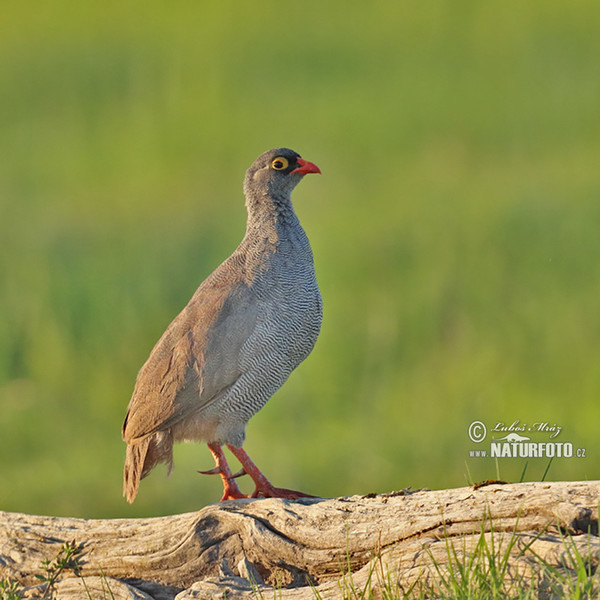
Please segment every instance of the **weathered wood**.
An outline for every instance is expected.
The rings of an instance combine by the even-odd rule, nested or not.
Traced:
[[[312,586],[316,586],[322,598],[340,597],[340,586],[361,588],[368,584],[376,588],[385,579],[406,590],[416,581],[435,581],[438,573],[432,566],[433,558],[440,568],[451,568],[447,544],[452,543],[458,555],[469,553],[482,538],[502,553],[512,539],[510,572],[514,574],[536,570],[537,556],[568,574],[569,565],[564,552],[564,535],[568,535],[583,556],[589,556],[593,565],[598,563],[598,504],[600,500],[600,481],[588,482],[541,482],[473,487],[436,491],[404,491],[381,495],[291,501],[275,499],[239,500],[208,506],[198,512],[151,519],[92,520],[36,516],[0,512],[0,578],[9,577],[28,587],[31,596],[41,589],[35,575],[42,573],[41,562],[55,557],[63,543],[73,541],[82,546],[80,578],[73,571],[64,572],[57,586],[57,597],[67,599],[89,598],[85,585],[93,598],[109,597],[107,587],[116,599],[193,599],[222,597],[248,599],[257,597],[256,587],[269,595],[274,585],[282,588],[277,597],[286,600],[304,600],[315,597]]]

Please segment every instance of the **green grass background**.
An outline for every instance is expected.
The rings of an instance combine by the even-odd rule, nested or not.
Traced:
[[[168,481],[160,468],[142,483],[139,498],[131,508],[121,498],[122,443],[120,427],[138,370],[158,337],[208,273],[234,249],[244,233],[245,216],[241,186],[244,171],[261,151],[285,144],[321,166],[323,177],[307,177],[294,194],[296,209],[312,242],[325,308],[323,331],[314,352],[248,427],[247,450],[275,484],[329,496],[416,487],[443,488],[496,476],[519,480],[525,460],[468,459],[468,426],[473,420],[557,424],[564,429],[558,439],[587,449],[587,458],[554,459],[548,479],[598,479],[600,443],[600,88],[600,4],[592,0],[412,3],[383,1],[117,2],[92,3],[58,0],[52,3],[4,3],[0,26],[0,510],[90,517],[153,515],[196,509],[220,498],[220,480],[195,474],[213,465],[207,449],[199,445],[177,446],[175,471]],[[531,459],[524,478],[541,479],[548,460]]]

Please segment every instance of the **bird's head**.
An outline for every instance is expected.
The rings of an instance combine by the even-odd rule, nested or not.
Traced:
[[[244,190],[247,197],[257,198],[267,196],[273,199],[289,199],[291,192],[305,175],[311,173],[321,173],[320,169],[314,164],[301,158],[299,154],[289,148],[277,148],[267,151],[258,157],[246,172],[244,183]]]

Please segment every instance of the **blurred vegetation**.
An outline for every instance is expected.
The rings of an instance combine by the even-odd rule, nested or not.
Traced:
[[[488,424],[544,421],[563,426],[559,439],[587,449],[587,459],[554,459],[547,479],[598,479],[600,399],[600,80],[598,73],[600,5],[592,0],[515,2],[301,2],[105,2],[100,5],[60,0],[42,4],[5,3],[0,24],[0,393],[0,510],[92,517],[150,515],[195,509],[220,498],[220,481],[195,474],[213,465],[203,445],[178,445],[175,472],[166,482],[161,468],[144,481],[132,508],[121,499],[122,443],[119,432],[137,372],[158,337],[208,273],[234,249],[244,233],[245,215],[241,185],[244,171],[261,151],[284,144],[321,166],[323,177],[306,179],[294,194],[296,209],[312,242],[325,306],[324,328],[314,353],[248,427],[247,451],[276,484],[326,496],[384,491],[407,486],[437,488],[465,485],[467,477],[520,479],[524,460],[469,459],[467,428],[476,418]],[[541,479],[548,460],[530,459],[525,478]]]

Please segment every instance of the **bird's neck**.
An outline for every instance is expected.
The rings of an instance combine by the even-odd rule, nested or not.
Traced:
[[[281,231],[290,227],[294,227],[298,225],[298,219],[294,211],[289,195],[280,197],[266,194],[258,197],[254,195],[249,196],[246,203],[248,214],[246,236],[252,235],[256,235],[262,238],[267,237],[267,232],[273,232],[277,238]]]
[[[246,234],[240,246],[248,262],[246,269],[250,280],[268,264],[274,255],[283,257],[289,255],[293,247],[307,244],[306,237],[300,225],[289,198],[275,198],[267,196],[261,198],[248,197],[247,205],[248,211]]]

